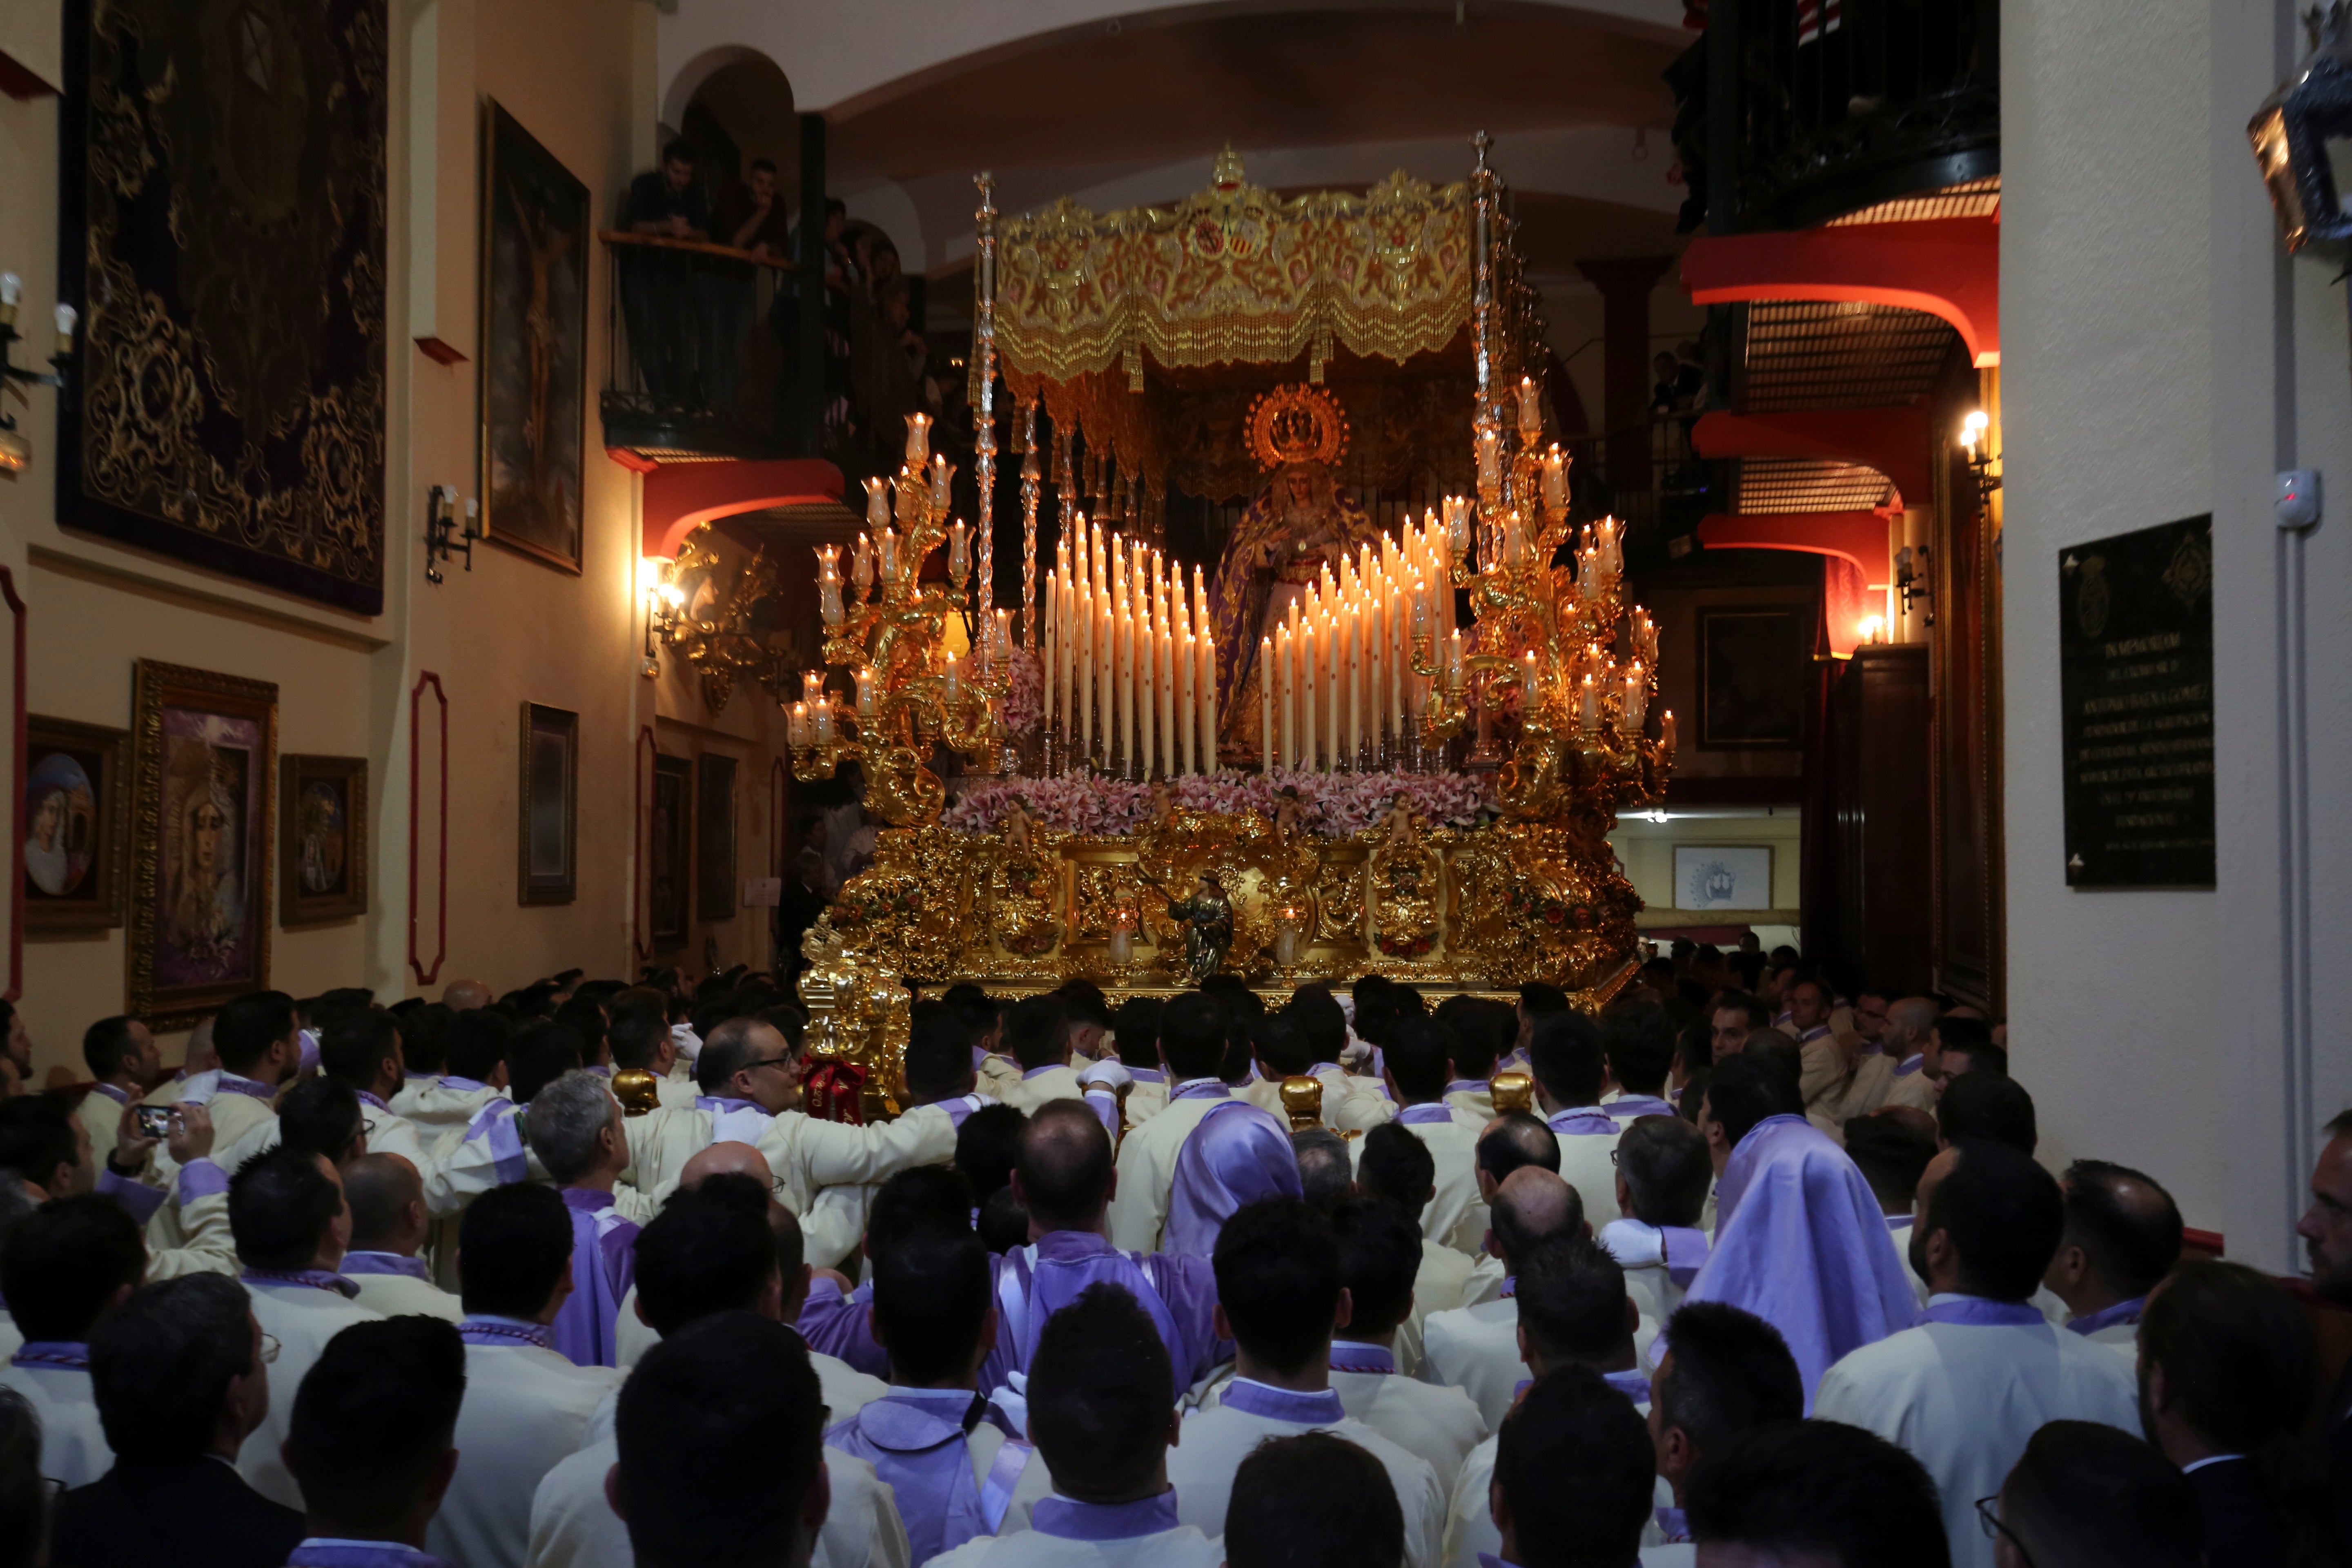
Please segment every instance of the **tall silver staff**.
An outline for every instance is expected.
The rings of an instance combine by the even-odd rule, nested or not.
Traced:
[[[997,450],[993,419],[995,367],[994,315],[996,233],[992,173],[983,172],[975,177],[982,202],[975,215],[977,228],[977,321],[972,387],[976,410],[977,560],[976,635],[984,637],[992,609],[992,507]]]

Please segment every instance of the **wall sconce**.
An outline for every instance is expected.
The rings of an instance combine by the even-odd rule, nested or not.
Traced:
[[[429,489],[425,539],[426,542],[425,576],[429,584],[441,584],[446,579],[438,565],[461,552],[465,558],[465,569],[470,574],[472,543],[485,537],[479,521],[478,500],[467,499],[465,503],[465,522],[461,532],[456,522],[457,490],[453,487],[436,484]]]
[[[72,361],[78,313],[72,305],[58,303],[54,310],[56,338],[49,362],[56,374],[46,374],[16,365],[13,357],[15,345],[21,336],[16,326],[22,280],[13,272],[0,273],[0,384],[26,401],[22,384],[35,384],[62,390],[66,384],[64,374]],[[0,408],[0,472],[19,473],[31,462],[32,446],[17,428],[14,418]]]
[[[1990,494],[2001,488],[2002,477],[1993,471],[1994,459],[1990,450],[1989,416],[1979,409],[1966,416],[1958,437],[1965,451],[1967,463],[1977,487],[1980,510],[1989,507]]]
[[[658,563],[659,583],[649,590],[647,663],[653,663],[655,637],[700,672],[702,695],[711,712],[724,710],[739,678],[755,681],[782,701],[786,685],[784,664],[793,645],[774,567],[762,549],[730,568],[706,526],[688,535],[675,562]]]
[[[1863,618],[1858,627],[1863,644],[1874,646],[1882,643],[1885,634],[1885,617],[1874,615]]]
[[[646,611],[642,674],[647,679],[657,678],[661,670],[657,650],[676,645],[685,594],[672,579],[675,563],[657,557],[644,557],[640,565],[644,574]]]
[[[1898,551],[1895,563],[1895,587],[1901,598],[1905,615],[1909,616],[1914,598],[1929,601],[1929,607],[1925,616],[1925,625],[1931,626],[1935,624],[1932,605],[1932,587],[1928,581],[1928,546],[1916,546],[1915,565],[1915,547],[1906,545]]]

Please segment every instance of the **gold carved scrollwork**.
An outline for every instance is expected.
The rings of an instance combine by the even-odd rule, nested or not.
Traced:
[[[1363,892],[1364,860],[1352,858],[1346,859],[1327,858],[1318,866],[1312,887],[1315,912],[1314,931],[1318,940],[1339,942],[1361,942],[1364,911]]]

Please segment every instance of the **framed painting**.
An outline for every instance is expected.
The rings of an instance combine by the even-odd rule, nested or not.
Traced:
[[[649,911],[652,944],[656,951],[675,951],[687,943],[690,921],[688,878],[691,866],[694,768],[688,760],[658,754],[655,760],[649,856]]]
[[[485,100],[482,126],[480,310],[478,344],[479,477],[485,533],[496,542],[569,572],[581,572],[591,209],[587,187],[495,100]]]
[[[576,712],[525,701],[521,710],[519,845],[519,902],[525,905],[564,904],[576,897],[576,805],[579,720]]]
[[[68,0],[64,8],[65,97],[59,112],[58,300],[83,311],[75,369],[58,400],[56,519],[60,525],[368,616],[382,613],[385,556],[388,40],[394,36],[386,0],[221,8],[177,0]],[[47,357],[45,314],[32,359]]]
[[[1769,607],[1703,608],[1699,611],[1701,701],[1699,745],[1704,749],[1738,750],[1793,749],[1802,747],[1804,735],[1804,684],[1810,658],[1810,608]]]
[[[698,760],[697,816],[697,917],[705,922],[732,919],[736,911],[737,829],[735,809],[735,792],[738,759],[707,752]]]
[[[268,986],[271,932],[268,855],[274,834],[277,688],[276,684],[143,659],[134,666],[130,898],[125,1010],[160,1030],[188,1025],[236,994]]]
[[[111,929],[123,924],[122,865],[128,826],[127,731],[29,714],[24,770],[24,915],[28,931]]]
[[[295,754],[283,757],[280,763],[279,920],[288,926],[345,919],[365,913],[368,895],[366,809],[367,763],[364,758]]]

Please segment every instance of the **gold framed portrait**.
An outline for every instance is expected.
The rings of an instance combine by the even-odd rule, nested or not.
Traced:
[[[368,900],[367,762],[364,758],[289,753],[280,761],[280,835],[278,849],[280,922],[289,927],[351,918],[365,913]]]
[[[521,710],[519,845],[519,902],[524,905],[569,904],[576,896],[576,795],[578,765],[579,715],[573,711],[525,701]]]
[[[27,932],[112,929],[123,923],[122,877],[124,847],[128,831],[128,731],[38,715],[27,715],[24,769],[24,913]]]

